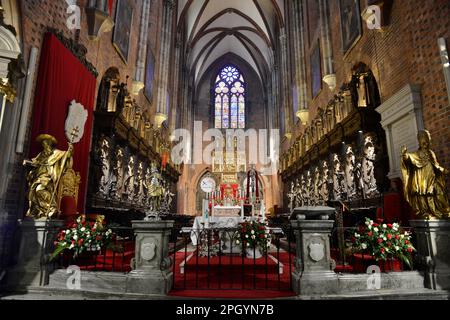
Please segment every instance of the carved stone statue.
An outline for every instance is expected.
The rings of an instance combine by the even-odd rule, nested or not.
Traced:
[[[305,195],[306,205],[309,206],[315,205],[314,204],[314,194],[313,181],[310,170],[308,170],[306,176],[306,182]]]
[[[304,193],[302,185],[303,185],[301,181],[304,181],[304,179],[302,175],[299,179],[297,179],[295,187],[295,203],[296,207],[302,207],[304,204]]]
[[[291,212],[293,212],[292,211],[296,205],[296,195],[294,182],[292,180],[291,185],[290,191],[287,195],[289,199],[289,208]]]
[[[330,172],[327,161],[323,161],[322,164],[322,172],[320,186],[319,191],[320,195],[320,199],[321,205],[325,205],[329,198],[328,180],[329,178]]]
[[[333,186],[334,200],[343,200],[343,195],[345,192],[345,183],[344,185],[345,178],[344,173],[342,169],[341,162],[338,155],[334,153],[333,159],[333,163],[334,167],[333,171]]]
[[[439,165],[435,154],[431,149],[431,137],[429,131],[425,130],[418,133],[419,149],[415,152],[409,153],[404,145],[402,149],[401,169],[403,178],[405,199],[411,206],[417,216],[426,219],[436,219],[449,218],[450,214],[450,207],[445,185],[445,175],[448,171]]]
[[[364,148],[364,154],[362,162],[362,173],[363,193],[365,198],[371,198],[378,195],[379,193],[377,189],[377,184],[375,176],[375,168],[374,161],[376,160],[375,147],[373,141],[373,137],[368,135],[365,139]]]
[[[36,141],[42,145],[42,150],[35,158],[30,161],[25,161],[23,165],[29,165],[31,169],[27,176],[29,187],[28,197],[29,203],[29,209],[26,216],[38,219],[54,218],[58,214],[57,191],[60,180],[63,174],[67,168],[71,168],[73,151],[73,145],[69,144],[68,151],[62,151],[54,148],[58,141],[51,135],[44,134],[38,136]]]
[[[116,153],[116,157],[113,169],[113,173],[111,178],[112,182],[111,191],[111,197],[116,200],[121,200],[122,194],[123,192],[124,176],[123,172],[124,168],[124,152],[122,148],[117,148]]]
[[[111,182],[110,158],[110,145],[108,139],[102,139],[100,143],[99,155],[101,166],[101,170],[102,174],[99,185],[99,192],[104,198],[108,198],[110,194]]]
[[[126,172],[125,177],[124,187],[127,200],[132,202],[134,199],[134,193],[135,169],[135,158],[134,156],[130,156],[125,172]]]
[[[353,200],[356,194],[355,181],[354,173],[355,167],[355,157],[352,146],[347,146],[346,153],[345,175],[346,185],[347,196],[348,200]]]
[[[144,199],[145,195],[144,190],[144,169],[143,162],[139,162],[136,175],[137,179],[135,179],[135,202],[139,205],[144,205]]]

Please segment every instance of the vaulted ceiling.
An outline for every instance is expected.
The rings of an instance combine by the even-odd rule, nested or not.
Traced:
[[[185,28],[187,55],[187,67],[194,73],[195,81],[198,82],[209,67],[221,57],[228,53],[233,53],[239,56],[249,63],[262,80],[273,62],[273,50],[276,45],[275,39],[279,33],[277,29],[284,26],[284,0],[178,0],[178,29]]]

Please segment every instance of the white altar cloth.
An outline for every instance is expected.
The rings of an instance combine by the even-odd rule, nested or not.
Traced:
[[[241,217],[242,213],[242,207],[238,206],[215,206],[213,212],[212,216],[215,217]]]
[[[209,217],[209,227],[212,228],[217,229],[224,228],[222,229],[231,228],[237,228],[240,223],[244,220],[240,217]],[[205,228],[204,217],[196,217],[194,223],[191,234],[191,240],[193,245],[196,246],[199,242],[199,236],[202,230]]]

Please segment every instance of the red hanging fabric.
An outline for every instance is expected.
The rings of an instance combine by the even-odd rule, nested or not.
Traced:
[[[112,16],[112,15],[114,0],[109,0],[108,5],[109,11],[109,15]]]
[[[67,150],[68,146],[65,134],[65,122],[68,112],[68,108],[72,99],[82,104],[88,112],[88,119],[86,124],[83,139],[74,147],[74,170],[80,173],[81,177],[78,204],[78,211],[84,214],[84,209],[87,186],[90,147],[93,119],[93,113],[96,85],[96,77],[51,33],[46,33],[43,43],[36,88],[31,137],[30,157],[34,157],[41,151],[41,146],[34,141],[39,134],[47,133],[53,135],[58,141],[57,149]]]

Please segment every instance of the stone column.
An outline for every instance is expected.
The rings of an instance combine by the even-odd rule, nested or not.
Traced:
[[[164,122],[168,120],[168,112],[169,114],[168,105],[168,91],[169,75],[172,69],[170,64],[171,58],[171,51],[173,22],[175,1],[173,0],[165,0],[164,5],[162,21],[162,26],[160,42],[161,43],[158,62],[159,64],[157,82],[158,80],[157,89],[157,100],[156,104],[157,110],[155,116],[155,126],[160,128]]]
[[[280,35],[281,59],[281,66],[280,70],[281,80],[281,94],[282,107],[284,112],[285,126],[284,131],[284,135],[290,140],[292,136],[292,130],[293,126],[292,121],[292,115],[293,111],[291,107],[291,100],[290,102],[291,93],[289,85],[290,81],[289,76],[289,69],[288,67],[289,63],[289,59],[287,43],[287,36],[286,31],[283,27],[280,31]]]
[[[298,104],[298,108],[296,115],[304,126],[308,123],[308,100],[306,76],[307,75],[306,71],[305,36],[303,4],[302,0],[295,0],[293,3],[293,8],[292,12],[293,16],[292,23],[294,24],[293,29],[294,56],[295,74],[295,87]]]
[[[320,23],[321,37],[320,35],[321,42],[323,61],[323,71],[324,75],[323,80],[328,86],[331,91],[334,91],[336,87],[336,76],[333,69],[333,57],[331,41],[331,33],[329,21],[329,7],[328,9],[329,1],[327,0],[319,0]]]
[[[434,220],[430,221],[424,220],[411,220],[410,224],[414,229],[417,239],[418,264],[423,268],[425,279],[425,284],[426,288],[437,290],[446,290],[450,289],[450,221],[444,220]]]
[[[145,79],[146,65],[147,50],[149,22],[150,12],[150,0],[144,0],[142,5],[141,20],[139,40],[137,61],[135,74],[133,82],[133,94],[138,95],[140,91],[144,88],[145,84],[144,83]]]
[[[290,221],[296,236],[297,261],[295,270],[293,273],[293,289],[299,295],[304,295],[308,296],[336,294],[338,290],[338,278],[336,274],[332,269],[333,262],[330,253],[330,237],[333,229],[334,221],[328,219],[330,214],[334,212],[334,208],[319,207],[315,208],[310,207],[304,210],[295,209],[294,213],[298,212],[297,220]],[[307,217],[311,219],[321,219],[319,220],[306,220]]]
[[[169,256],[169,238],[175,221],[133,221],[132,223],[136,238],[136,251],[134,261],[134,270],[127,275],[127,293],[152,294],[166,295],[171,290],[173,282],[173,272],[171,267],[173,262]]]
[[[7,278],[7,284],[21,287],[36,286],[44,286],[48,284],[49,280],[49,273],[52,271],[48,262],[51,255],[54,249],[54,242],[57,234],[64,226],[64,221],[59,220],[37,221],[33,219],[27,218],[23,220],[19,220],[19,230],[21,235],[21,239],[17,266],[8,273]]]

